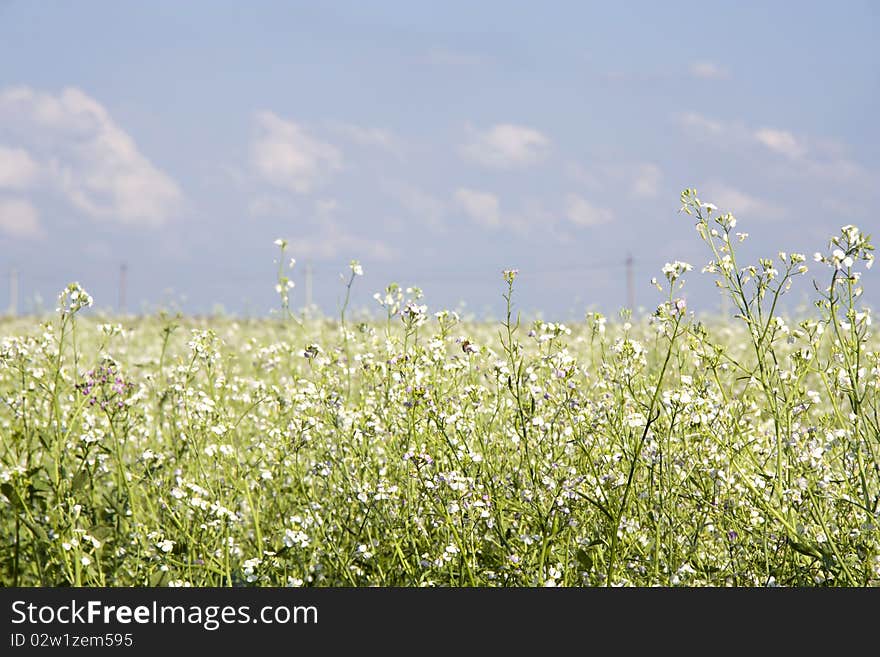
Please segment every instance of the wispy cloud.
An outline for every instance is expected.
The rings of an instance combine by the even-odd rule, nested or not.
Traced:
[[[710,118],[696,112],[684,112],[677,117],[679,124],[686,133],[692,138],[700,141],[711,142],[718,146],[728,146],[738,143],[748,143],[753,139],[746,127],[740,123]]]
[[[296,214],[296,207],[290,198],[282,195],[274,194],[262,194],[255,197],[249,202],[247,212],[248,216],[255,219],[259,218],[268,217],[276,218],[281,217],[290,217]]]
[[[0,117],[3,133],[29,149],[45,172],[45,183],[56,189],[76,208],[91,218],[122,223],[159,226],[179,212],[183,194],[170,176],[157,168],[139,151],[134,139],[117,124],[103,105],[78,88],[67,88],[57,95],[39,92],[27,87],[12,87],[0,91]],[[19,184],[30,180],[27,175]]]
[[[637,199],[650,198],[656,198],[660,193],[661,184],[663,180],[663,171],[657,164],[645,162],[626,162],[594,164],[587,166],[573,162],[565,166],[565,172],[568,177],[582,185],[594,191],[604,191],[613,186]]]
[[[781,128],[762,127],[753,129],[741,122],[712,119],[695,112],[688,112],[678,116],[678,121],[683,130],[694,139],[726,150],[740,151],[753,157],[763,153],[772,155],[785,164],[785,168],[775,167],[774,172],[783,177],[807,178],[830,183],[853,183],[863,188],[876,187],[878,175],[846,156],[846,149],[836,142],[826,139],[816,139]],[[761,164],[766,167],[774,162],[765,159]]]
[[[390,196],[405,209],[410,216],[410,220],[430,227],[436,230],[443,228],[443,221],[446,210],[446,205],[443,201],[429,193],[413,185],[397,181],[383,183],[383,188],[386,192]]]
[[[337,199],[331,198],[315,199],[309,210],[298,198],[283,193],[275,194],[259,194],[252,198],[248,206],[248,216],[255,219],[261,218],[284,219],[294,218],[298,221],[317,225],[328,220],[332,220],[341,207]]]
[[[404,148],[403,140],[389,130],[375,127],[367,127],[351,123],[339,122],[330,123],[330,129],[357,145],[379,149],[399,158],[403,156]]]
[[[723,212],[731,212],[738,216],[760,219],[773,220],[783,219],[787,214],[787,210],[781,206],[726,184],[716,181],[711,181],[699,188],[701,198],[713,203]]]
[[[500,205],[498,197],[490,193],[464,188],[460,188],[455,191],[453,196],[456,203],[472,221],[489,228],[496,228],[501,226]]]
[[[543,160],[549,147],[549,139],[539,131],[525,126],[505,123],[496,125],[485,131],[471,131],[471,138],[461,149],[462,154],[467,158],[479,164],[490,168],[505,169],[528,167],[536,164]]]
[[[762,128],[754,132],[754,138],[761,144],[772,151],[783,155],[792,159],[798,159],[807,154],[807,147],[789,131],[766,128]]]
[[[827,197],[820,200],[820,205],[823,210],[828,213],[836,216],[842,218],[842,223],[851,223],[856,220],[861,221],[865,214],[865,208],[849,200],[844,200],[834,197]]]
[[[632,181],[630,185],[631,193],[634,197],[641,198],[654,198],[659,195],[660,187],[663,177],[662,171],[658,165],[647,163],[634,165],[632,175]]]
[[[314,204],[314,217],[320,222],[329,220],[339,211],[340,207],[338,200],[330,198],[316,200]]]
[[[29,201],[18,198],[0,198],[0,232],[15,238],[32,239],[44,238],[46,234],[39,220],[39,212]]]
[[[565,215],[569,222],[575,226],[580,227],[593,227],[612,222],[614,219],[614,214],[612,210],[594,205],[579,195],[573,194],[569,194],[566,200],[566,211]]]
[[[21,190],[29,187],[35,183],[39,169],[38,165],[26,150],[19,148],[7,148],[0,145],[0,188]]]
[[[709,61],[699,61],[691,64],[689,71],[692,77],[702,79],[715,80],[726,79],[728,76],[728,71],[716,63]]]
[[[307,194],[341,168],[343,164],[343,156],[337,148],[312,136],[304,127],[293,121],[283,119],[270,111],[261,111],[254,115],[256,135],[251,144],[251,162],[254,172],[264,181],[274,186],[299,194]]]
[[[294,237],[289,241],[291,254],[298,259],[312,258],[317,259],[329,259],[338,258],[383,261],[390,261],[395,257],[396,251],[384,242],[363,237],[354,234],[345,227],[331,219],[327,218],[310,235],[303,237]]]

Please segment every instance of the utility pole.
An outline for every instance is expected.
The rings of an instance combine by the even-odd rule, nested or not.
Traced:
[[[633,272],[634,260],[631,254],[628,254],[626,261],[627,294],[627,301],[629,309],[634,312],[635,310],[635,301],[634,278]]]
[[[8,312],[10,316],[16,317],[17,313],[19,290],[19,274],[17,269],[14,267],[10,270],[9,281],[9,294],[10,300]]]
[[[311,310],[312,302],[312,266],[310,262],[306,262],[305,269],[305,303],[307,311]]]
[[[126,300],[127,269],[127,263],[122,263],[120,267],[119,292],[118,311],[121,315],[125,312]]]

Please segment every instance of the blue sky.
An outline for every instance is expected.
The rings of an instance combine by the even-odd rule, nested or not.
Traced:
[[[681,259],[701,267],[708,258],[688,220],[677,213],[680,190],[696,186],[702,199],[734,212],[749,237],[744,250],[751,258],[784,250],[814,253],[845,223],[872,230],[880,197],[880,46],[880,5],[869,2],[811,3],[484,3],[112,2],[49,3],[0,0],[0,271],[19,270],[22,311],[32,307],[37,294],[48,304],[70,280],[79,280],[105,309],[117,306],[120,264],[128,266],[127,309],[137,311],[175,304],[201,314],[220,305],[234,313],[264,314],[275,305],[275,238],[287,238],[294,258],[292,306],[303,304],[305,263],[314,271],[314,302],[334,314],[343,293],[339,278],[352,257],[361,260],[366,274],[354,283],[354,305],[371,308],[372,294],[391,282],[422,287],[430,310],[460,306],[477,314],[501,312],[502,268],[517,267],[519,308],[551,318],[579,318],[589,306],[613,315],[626,302],[625,257],[635,258],[636,303],[650,309],[661,299],[648,282],[667,261]],[[692,307],[710,309],[719,306],[706,275],[694,273],[685,289]],[[868,300],[880,299],[880,282],[874,269],[865,278]],[[790,296],[800,301],[811,289],[804,279]],[[0,287],[0,309],[9,302],[5,284]]]

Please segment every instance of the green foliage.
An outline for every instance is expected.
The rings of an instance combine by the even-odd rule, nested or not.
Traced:
[[[816,316],[792,320],[781,315],[779,300],[806,268],[804,255],[783,253],[744,267],[736,262],[736,220],[685,190],[681,203],[713,255],[706,268],[736,307],[736,318],[695,318],[680,292],[691,266],[677,261],[664,266],[659,287],[665,296],[651,317],[610,322],[595,312],[576,325],[539,321],[524,326],[515,311],[516,269],[502,273],[507,312],[501,326],[462,320],[450,310],[429,315],[418,290],[391,285],[376,298],[386,311],[383,321],[345,324],[345,304],[337,322],[312,317],[294,322],[145,318],[105,325],[78,312],[92,300],[75,284],[63,291],[56,319],[37,326],[8,319],[0,330],[0,509],[0,585],[353,585],[746,585],[877,585],[880,581],[880,439],[878,395],[880,359],[868,309],[861,306],[861,268],[874,262],[870,238],[849,225],[816,260],[829,286],[817,285]],[[278,288],[285,316],[290,316],[287,278],[279,266]],[[353,261],[346,292],[360,269]]]

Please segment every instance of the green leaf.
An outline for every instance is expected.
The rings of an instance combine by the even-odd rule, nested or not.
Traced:
[[[586,546],[578,549],[575,553],[575,556],[579,564],[584,571],[589,571],[593,568],[594,562],[594,558],[593,553],[596,547],[602,544],[602,540],[595,539]]]
[[[25,525],[37,539],[44,543],[48,543],[49,539],[48,535],[46,531],[43,527],[32,522],[26,517],[22,517],[22,520]]]
[[[40,442],[46,450],[50,450],[50,443],[51,443],[50,439],[44,431],[39,431],[37,435]]]
[[[74,493],[80,489],[88,482],[89,478],[89,474],[87,470],[84,469],[79,471],[73,479],[71,486],[71,492]]]
[[[114,534],[114,528],[106,525],[95,525],[89,529],[88,533],[97,539],[103,542],[106,542],[108,538]]]
[[[16,490],[9,482],[0,483],[0,491],[9,501],[14,508],[23,509],[24,507],[24,503]]]

